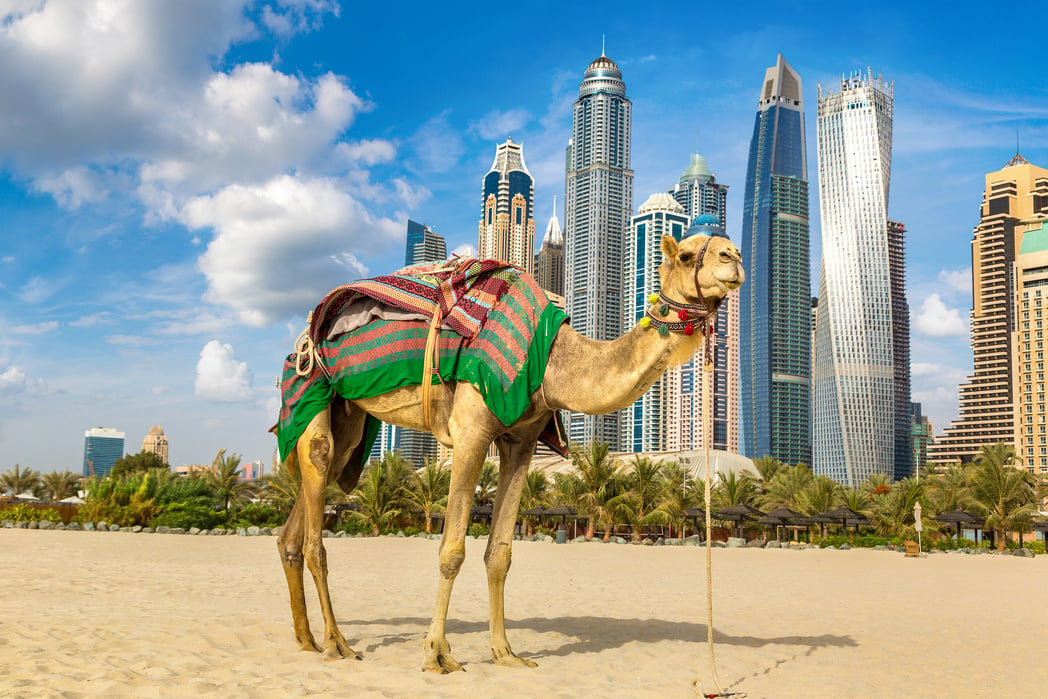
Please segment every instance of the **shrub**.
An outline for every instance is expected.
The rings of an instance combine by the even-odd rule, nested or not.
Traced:
[[[342,531],[348,534],[359,534],[370,535],[372,531],[371,525],[365,521],[358,519],[347,517],[341,524],[337,526],[336,531]]]
[[[472,523],[468,529],[468,535],[476,537],[486,535],[490,532],[488,526],[480,523]]]
[[[287,517],[282,515],[277,508],[261,503],[250,503],[237,512],[234,519],[230,524],[235,528],[254,526],[274,528],[283,525]]]
[[[24,503],[20,503],[0,510],[0,520],[25,521],[25,522],[38,521],[49,521],[57,524],[62,522],[62,518],[58,511],[48,508],[39,508],[28,505]]]
[[[418,527],[408,525],[401,530],[404,532],[405,536],[409,537],[419,533],[421,531]]]
[[[149,523],[151,527],[167,526],[173,528],[180,527],[187,530],[196,527],[202,529],[212,529],[226,523],[226,516],[225,512],[215,510],[210,506],[191,503],[173,503],[163,508],[162,512],[151,519]]]

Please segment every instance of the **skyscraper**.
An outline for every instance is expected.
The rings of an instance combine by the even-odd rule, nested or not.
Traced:
[[[143,440],[141,451],[155,454],[161,458],[164,464],[169,464],[169,446],[167,438],[162,428],[158,426],[153,426]]]
[[[1018,377],[1023,387],[1043,385],[1044,352],[1034,314],[1040,314],[1039,273],[1020,274],[1017,269],[1017,256],[1024,255],[1024,262],[1036,259],[1036,236],[1028,242],[1023,233],[1040,228],[1048,209],[1048,170],[1030,164],[1018,153],[1001,170],[986,174],[979,223],[975,226],[972,239],[973,301],[970,332],[974,372],[959,389],[959,418],[951,423],[929,449],[929,461],[938,464],[971,461],[983,446],[1001,441],[1016,445],[1023,463],[1034,457],[1039,468],[1042,444],[1022,444],[1017,432],[1041,439],[1045,433],[1045,412],[1034,412],[1038,391],[1022,392],[1017,397],[1013,377]],[[1032,455],[1025,452],[1030,448],[1037,450]]]
[[[435,458],[439,447],[432,434],[398,427],[383,423],[368,458],[381,458],[387,451],[398,450],[405,459],[417,466],[421,466],[425,458]],[[409,266],[441,261],[447,258],[446,240],[428,226],[409,220],[407,226],[407,233],[405,266]]]
[[[565,306],[577,331],[596,340],[614,339],[621,334],[624,287],[624,240],[632,213],[633,191],[633,172],[630,167],[631,107],[619,67],[603,53],[586,68],[573,109],[572,135],[566,150],[566,177],[565,220],[566,256]],[[582,444],[595,440],[608,443],[615,449],[619,438],[617,414],[594,416],[572,413],[568,433],[572,442]]]
[[[768,455],[789,464],[811,463],[811,308],[808,187],[801,76],[778,54],[776,65],[767,69],[759,100],[750,148],[745,187],[740,251],[750,270],[747,283],[742,289],[739,325],[740,351],[740,437],[742,453],[754,459]]]
[[[875,472],[894,477],[897,435],[895,413],[897,407],[891,272],[887,215],[891,164],[893,86],[868,72],[866,77],[855,75],[841,79],[840,92],[818,90],[817,132],[822,245],[818,318],[816,332],[813,448],[814,471],[854,488]]]
[[[443,236],[436,233],[428,226],[409,219],[407,223],[405,266],[440,261],[447,258],[446,242]]]
[[[739,353],[738,336],[739,293],[730,293],[719,308],[715,327],[713,376],[710,384],[711,396],[703,395],[706,385],[702,358],[694,358],[680,367],[671,367],[664,378],[666,395],[665,404],[666,450],[686,450],[704,448],[705,442],[706,403],[712,404],[712,448],[738,452],[738,379]],[[684,237],[696,234],[725,237],[726,206],[728,185],[718,184],[703,155],[691,154],[690,163],[675,186],[667,190],[683,208],[690,225]]]
[[[534,243],[535,233],[534,210],[534,183],[524,161],[522,145],[509,140],[497,146],[493,166],[483,179],[481,218],[479,224],[478,246],[479,256],[484,259],[496,259],[516,265],[530,273],[534,272]]]
[[[892,316],[892,348],[893,354],[895,435],[894,478],[898,480],[912,476],[914,471],[913,434],[911,412],[910,315],[905,292],[905,226],[901,223],[889,220],[887,226]]]
[[[86,477],[106,477],[110,472],[117,461],[124,456],[124,433],[112,428],[98,427],[85,431],[85,444],[82,475]]]
[[[652,194],[640,207],[639,213],[633,217],[629,235],[626,240],[626,263],[634,272],[625,276],[627,314],[626,325],[632,328],[644,315],[649,304],[648,297],[660,290],[658,268],[662,262],[661,242],[664,235],[669,235],[679,241],[683,238],[688,226],[688,220],[683,207],[667,193]],[[666,450],[666,376],[657,381],[651,389],[623,412],[620,448],[625,451],[642,452]]]
[[[545,290],[560,297],[564,295],[565,270],[564,265],[564,237],[556,213],[556,201],[554,197],[554,210],[545,230],[537,260],[535,275],[540,286]]]

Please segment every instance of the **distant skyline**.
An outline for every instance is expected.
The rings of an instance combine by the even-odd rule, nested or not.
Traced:
[[[100,0],[17,0],[0,4],[0,361],[0,469],[80,470],[84,431],[100,425],[123,431],[132,450],[155,424],[169,436],[171,464],[210,463],[218,449],[269,462],[278,402],[274,382],[309,309],[333,286],[401,266],[407,218],[425,223],[447,238],[449,251],[476,249],[478,184],[491,163],[492,148],[509,138],[524,145],[540,213],[563,197],[572,108],[585,67],[605,49],[622,71],[632,105],[631,162],[635,204],[675,183],[696,151],[729,189],[727,233],[738,243],[747,157],[760,76],[780,51],[803,79],[807,134],[815,134],[815,86],[838,90],[842,76],[868,70],[894,82],[895,109],[889,218],[905,224],[908,297],[912,322],[913,396],[940,431],[957,413],[957,387],[972,370],[967,321],[971,302],[970,244],[987,173],[999,170],[1019,150],[1031,164],[1048,167],[1048,88],[1010,13],[973,13],[911,3],[885,3],[842,20],[838,5],[815,3],[768,19],[745,6],[637,5],[621,2],[576,7],[544,2],[472,13],[410,1],[392,23],[384,6],[350,6],[324,0],[194,0],[121,6]],[[817,196],[811,195],[811,262],[817,279],[821,234]],[[518,42],[495,41],[491,29],[512,20]],[[985,47],[979,37],[1013,37],[1016,50]],[[815,138],[807,143],[811,192],[817,191]],[[1036,28],[1042,9],[1025,10],[1024,25]]]

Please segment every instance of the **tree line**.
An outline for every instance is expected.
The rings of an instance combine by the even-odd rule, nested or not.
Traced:
[[[892,482],[886,475],[874,474],[857,488],[846,487],[802,464],[788,465],[766,456],[754,461],[756,472],[719,473],[711,493],[713,512],[742,503],[766,511],[785,506],[807,516],[845,506],[866,516],[877,534],[888,539],[914,536],[914,504],[921,502],[925,531],[950,530],[932,517],[960,508],[985,520],[984,528],[993,531],[999,547],[1004,547],[1008,532],[1028,532],[1039,505],[1048,494],[1048,484],[1014,465],[1014,449],[1008,444],[985,445],[973,463],[930,470],[924,478],[911,477]],[[87,491],[86,503],[80,506],[77,517],[80,521],[104,521],[122,526],[223,527],[251,525],[278,526],[286,519],[298,494],[299,478],[283,464],[257,482],[242,479],[240,456],[221,451],[211,466],[184,477],[174,474],[152,454],[145,453],[122,458],[107,477],[83,479],[68,471],[42,474],[18,466],[0,475],[0,486],[13,493],[30,492],[56,502],[80,489]],[[657,462],[638,454],[623,461],[612,457],[607,444],[592,443],[571,452],[572,469],[550,475],[534,468],[526,476],[520,512],[569,505],[585,523],[585,537],[592,538],[599,532],[605,541],[622,530],[635,541],[652,532],[681,533],[694,519],[687,510],[704,507],[704,487],[683,464],[672,461]],[[374,535],[405,528],[429,532],[439,531],[452,477],[448,467],[431,459],[416,469],[396,451],[368,464],[356,489],[348,496],[333,483],[327,491],[328,525]],[[476,487],[475,506],[491,504],[496,492],[497,465],[485,461]],[[521,517],[521,532],[551,531],[560,520],[532,515]]]

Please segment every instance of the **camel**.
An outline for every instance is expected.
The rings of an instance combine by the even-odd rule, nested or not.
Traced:
[[[668,235],[660,241],[664,260],[658,269],[663,292],[638,325],[617,340],[593,341],[563,324],[556,334],[539,390],[531,394],[530,405],[519,420],[507,427],[493,416],[475,386],[465,382],[450,384],[447,391],[433,391],[430,430],[441,444],[453,448],[451,481],[443,534],[439,547],[439,586],[434,614],[425,640],[423,670],[442,674],[463,669],[453,657],[446,635],[446,622],[453,585],[465,558],[465,540],[475,488],[489,446],[494,442],[500,455],[500,467],[488,541],[484,558],[488,582],[490,648],[495,664],[531,668],[537,664],[514,654],[505,632],[504,591],[522,488],[539,435],[557,409],[600,415],[626,408],[649,390],[671,364],[687,362],[701,346],[722,297],[743,283],[745,275],[737,248],[726,238],[695,235],[678,242]],[[348,493],[355,485],[361,471],[345,468],[352,457],[360,462],[365,415],[410,429],[425,430],[421,386],[408,386],[372,398],[350,401],[338,398],[311,420],[286,460],[301,472],[301,490],[277,543],[289,591],[296,641],[301,649],[322,652],[325,659],[360,658],[339,630],[331,605],[322,529],[326,486],[335,481]],[[325,626],[322,642],[318,645],[310,630],[304,598],[303,562],[314,578]]]

